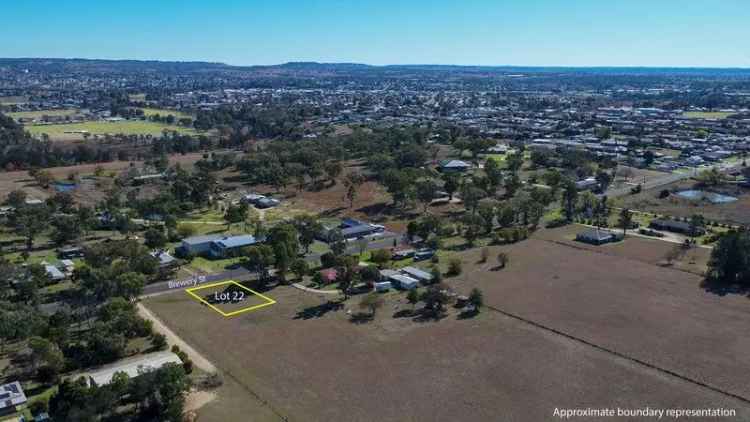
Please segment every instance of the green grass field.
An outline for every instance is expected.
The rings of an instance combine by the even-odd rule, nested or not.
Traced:
[[[68,132],[74,132],[87,131],[93,135],[115,134],[134,135],[145,135],[160,136],[163,130],[176,131],[182,134],[195,134],[196,130],[174,125],[169,125],[148,121],[132,120],[115,122],[96,121],[81,123],[26,126],[26,130],[33,135],[40,136],[45,133],[53,139],[67,140],[84,138],[80,133],[65,133]]]
[[[731,115],[736,114],[731,112],[683,112],[683,117],[694,119],[724,119]]]
[[[141,108],[144,112],[145,116],[159,115],[164,116],[173,115],[176,119],[187,118],[191,118],[195,117],[187,113],[173,110],[166,109],[148,108]]]
[[[40,118],[44,116],[68,116],[76,114],[78,110],[72,109],[57,109],[55,110],[45,110],[37,111],[19,112],[15,112],[7,113],[7,115],[15,119],[26,118]]]

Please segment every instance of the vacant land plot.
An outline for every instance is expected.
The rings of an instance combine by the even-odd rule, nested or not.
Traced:
[[[574,240],[577,234],[590,228],[577,224],[573,224],[562,228],[543,230],[536,234],[535,238],[554,242],[564,245],[568,245],[574,248],[586,250],[599,254],[603,254],[640,261],[644,263],[661,266],[666,266],[665,256],[679,245],[655,238],[651,239],[637,236],[632,229],[624,241],[597,246],[579,242]],[[702,247],[694,247],[686,252],[682,257],[677,259],[671,264],[671,268],[689,272],[700,276],[704,275],[707,268],[707,264],[711,253],[711,249]],[[618,228],[612,231],[622,232]]]
[[[115,122],[99,121],[95,121],[82,123],[39,125],[33,125],[24,127],[32,134],[39,136],[43,134],[48,134],[52,140],[66,140],[83,139],[82,132],[87,132],[93,135],[103,135],[107,134],[114,135],[120,134],[127,135],[142,135],[161,136],[164,130],[173,131],[185,134],[194,134],[195,130],[175,125],[169,125],[143,120],[128,120]]]
[[[750,300],[740,295],[719,296],[701,289],[702,277],[645,263],[639,260],[604,254],[596,254],[589,251],[543,240],[533,239],[505,249],[511,257],[508,269],[494,272],[476,265],[456,281],[470,287],[479,286],[484,290],[486,302],[507,311],[608,349],[674,372],[734,394],[750,399],[750,386],[746,381],[750,375],[750,358],[745,351],[750,347],[750,338],[739,334],[750,324]],[[475,251],[465,256],[465,262],[475,262],[479,254]]]
[[[718,120],[720,119],[724,119],[736,113],[732,112],[720,112],[722,111],[714,112],[709,112],[692,111],[688,112],[684,112],[683,117],[695,119],[714,119]]]
[[[459,319],[453,314],[437,322],[419,322],[400,316],[409,306],[401,293],[385,294],[386,304],[370,324],[350,323],[346,308],[358,313],[356,297],[337,310],[325,305],[325,298],[284,286],[268,292],[278,304],[227,320],[180,292],[146,299],[145,304],[181,336],[233,378],[276,413],[294,421],[342,420],[359,421],[551,420],[555,407],[722,407],[736,409],[740,417],[750,416],[748,403],[629,359],[629,355],[737,394],[749,395],[745,380],[750,376],[749,339],[740,334],[750,321],[746,299],[713,296],[698,288],[699,278],[624,258],[597,254],[542,240],[531,240],[509,248],[511,259],[509,269],[490,272],[491,264],[475,264],[480,251],[463,254],[467,270],[463,277],[448,280],[462,294],[475,285],[483,288],[487,304],[561,331],[557,332],[490,309],[471,319]],[[209,409],[200,410],[201,421],[223,420]],[[584,343],[575,336],[602,347]]]
[[[730,203],[716,204],[703,200],[693,200],[682,198],[676,195],[671,195],[666,198],[659,198],[659,193],[663,190],[668,190],[674,192],[694,188],[694,181],[686,180],[659,187],[655,189],[648,189],[636,195],[625,196],[618,199],[618,205],[636,210],[681,217],[689,217],[695,214],[701,214],[709,220],[739,224],[750,224],[750,190],[737,187],[729,190],[727,194],[737,197],[739,200]]]

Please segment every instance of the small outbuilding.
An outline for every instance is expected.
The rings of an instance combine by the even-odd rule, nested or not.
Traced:
[[[391,275],[390,278],[391,282],[393,283],[401,289],[408,290],[416,289],[419,285],[419,281],[411,277],[401,274]]]
[[[401,272],[405,275],[410,277],[416,279],[421,282],[427,284],[431,283],[433,281],[433,277],[430,273],[415,267],[408,266],[401,269]]]

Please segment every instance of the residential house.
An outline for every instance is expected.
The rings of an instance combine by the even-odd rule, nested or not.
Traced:
[[[433,280],[433,275],[425,271],[414,267],[408,266],[401,269],[401,272],[405,275],[415,279],[425,284],[430,284]]]
[[[63,248],[58,251],[58,258],[63,259],[69,259],[80,258],[84,256],[83,248],[75,246],[73,247],[69,247]]]
[[[464,172],[470,169],[471,165],[461,160],[445,160],[440,162],[438,167],[441,172],[450,173],[457,173]]]
[[[400,274],[392,275],[388,278],[393,284],[404,290],[411,290],[417,288],[419,284],[419,280],[406,275]]]
[[[656,219],[651,221],[650,227],[657,230],[669,231],[671,232],[685,234],[691,236],[699,236],[704,234],[706,232],[701,228],[693,228],[689,223],[680,221],[670,220]]]
[[[576,182],[576,188],[579,190],[593,190],[598,189],[599,185],[598,181],[594,178],[590,177]]]
[[[178,252],[185,255],[189,254],[192,255],[199,255],[206,254],[210,251],[211,243],[222,238],[222,235],[205,235],[201,236],[196,236],[183,239],[181,245],[178,249],[181,250]]]
[[[241,248],[254,245],[259,243],[262,241],[251,235],[241,235],[239,236],[223,237],[210,243],[210,248],[209,252],[212,257],[217,258],[224,258],[229,257],[236,253]]]
[[[62,271],[56,267],[56,266],[44,263],[43,264],[46,272],[49,278],[53,281],[58,282],[64,280],[66,276],[65,275]]]
[[[620,238],[614,233],[608,230],[604,230],[596,228],[587,230],[576,235],[576,239],[577,241],[594,245],[600,245],[613,242],[620,240]]]
[[[81,375],[93,386],[100,386],[109,384],[116,373],[123,372],[132,378],[136,377],[144,372],[156,370],[167,364],[176,364],[181,365],[182,361],[175,353],[167,351],[153,353],[147,354],[121,360],[112,364],[103,366],[95,370],[85,373]]]
[[[27,398],[23,389],[18,381],[17,381],[6,384],[0,385],[0,414],[11,413],[18,411],[18,406],[22,405],[27,402]]]
[[[159,261],[159,268],[165,268],[170,267],[177,264],[177,259],[169,254],[167,251],[161,250],[157,250],[149,254]]]

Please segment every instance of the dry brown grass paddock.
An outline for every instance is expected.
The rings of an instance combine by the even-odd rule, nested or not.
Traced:
[[[223,318],[179,292],[146,300],[145,304],[242,387],[222,399],[240,405],[241,420],[267,420],[282,415],[292,421],[362,421],[551,420],[554,407],[723,407],[736,409],[742,418],[750,417],[750,404],[731,395],[750,397],[750,339],[745,334],[750,322],[750,301],[740,296],[716,296],[701,289],[699,276],[620,255],[599,253],[537,238],[491,251],[507,250],[511,258],[507,269],[492,272],[493,262],[479,264],[479,249],[462,253],[464,274],[447,282],[464,294],[476,285],[482,289],[489,307],[474,319],[459,319],[453,314],[438,322],[416,322],[409,318],[394,318],[394,313],[408,307],[402,294],[387,294],[387,303],[371,324],[351,324],[344,310],[299,319],[301,310],[314,310],[327,299],[285,286],[268,292],[279,304],[231,319]],[[224,421],[215,406],[202,409],[200,421]],[[357,297],[346,304],[356,312]],[[257,399],[239,400],[234,393]]]

